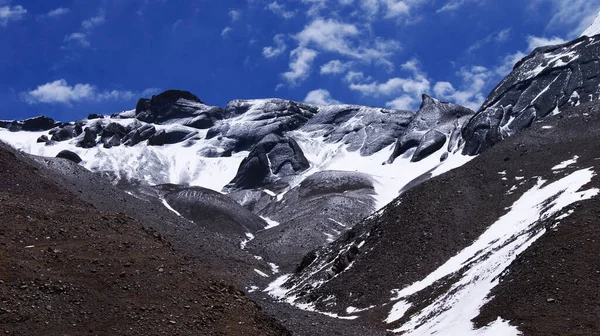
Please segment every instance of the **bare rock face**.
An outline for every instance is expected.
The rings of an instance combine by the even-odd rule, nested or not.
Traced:
[[[274,134],[270,134],[265,137],[255,146],[248,156],[242,162],[237,174],[228,187],[228,189],[248,189],[257,188],[275,180],[279,177],[294,175],[308,169],[310,165],[303,152],[294,139],[287,137],[282,137]]]
[[[513,70],[491,93],[475,116],[468,122],[462,131],[465,142],[464,154],[475,155],[540,120],[574,106],[597,99],[600,93],[600,37],[585,37],[560,45],[537,48],[532,53],[516,64]]]
[[[187,91],[173,90],[168,90],[149,99],[143,98],[139,100],[136,107],[135,116],[138,120],[150,123],[160,124],[176,122],[185,126],[202,129],[210,128],[214,125],[215,121],[223,119],[224,115],[224,111],[218,107],[209,106],[203,103],[198,97]]]
[[[417,149],[412,155],[411,161],[415,162],[421,160],[440,149],[448,142],[448,151],[452,152],[459,147],[460,135],[461,127],[475,114],[472,110],[458,105],[440,101],[424,94],[422,104],[404,134],[398,138],[393,153],[387,163],[393,163],[395,159],[412,149]]]

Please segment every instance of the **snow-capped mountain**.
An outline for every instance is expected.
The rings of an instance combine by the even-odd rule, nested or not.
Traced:
[[[516,64],[512,72],[494,89],[477,112],[424,95],[418,112],[351,105],[320,106],[279,99],[235,100],[223,108],[207,105],[191,92],[173,90],[139,101],[135,109],[107,116],[93,115],[79,121],[62,123],[43,117],[19,121],[0,121],[0,139],[27,154],[66,158],[104,177],[143,203],[157,205],[179,220],[185,219],[218,237],[219,242],[231,242],[254,262],[240,267],[247,290],[265,303],[268,298],[339,320],[352,321],[376,331],[410,335],[507,335],[555,333],[560,322],[565,334],[597,332],[598,261],[586,255],[597,247],[597,203],[600,195],[598,144],[600,113],[600,39],[593,24],[580,38],[564,44],[539,48]],[[588,310],[574,316],[580,306]]]
[[[105,116],[93,115],[75,122],[59,123],[44,117],[22,121],[6,121],[1,124],[0,138],[21,150],[34,155],[70,157],[90,170],[107,176],[115,183],[125,186],[137,186],[140,190],[128,189],[135,194],[147,186],[170,184],[185,187],[201,187],[223,192],[254,213],[279,224],[277,230],[265,232],[247,247],[285,267],[294,267],[306,253],[338,237],[359,220],[390,202],[407,184],[426,172],[437,174],[454,167],[469,159],[458,153],[461,128],[474,111],[425,96],[418,112],[349,105],[318,106],[278,99],[234,100],[224,108],[209,106],[189,92],[171,90],[138,102],[136,109]],[[246,240],[231,228],[231,237]],[[317,205],[323,208],[315,216],[314,211]],[[248,235],[254,236],[256,230],[247,230]],[[177,209],[168,196],[166,202]]]

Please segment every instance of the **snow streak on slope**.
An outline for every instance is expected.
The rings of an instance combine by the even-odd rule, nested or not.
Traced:
[[[540,178],[535,186],[524,194],[513,204],[508,213],[500,218],[470,246],[463,250],[425,278],[397,292],[392,301],[397,301],[385,322],[392,323],[402,319],[411,306],[411,297],[433,286],[438,281],[451,276],[450,281],[457,280],[449,289],[434,297],[432,303],[410,316],[408,321],[392,332],[403,332],[407,335],[430,335],[434,334],[455,335],[518,335],[519,331],[505,321],[497,320],[487,327],[479,330],[474,330],[471,320],[479,315],[480,308],[490,300],[489,293],[499,282],[499,277],[516,258],[520,254],[545,233],[545,228],[538,226],[541,222],[550,218],[572,203],[591,198],[599,194],[599,189],[578,190],[590,181],[596,173],[590,168],[577,171],[555,182],[548,184]]]

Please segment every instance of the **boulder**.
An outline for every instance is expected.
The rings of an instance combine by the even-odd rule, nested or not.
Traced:
[[[84,129],[84,135],[82,139],[76,144],[76,146],[84,148],[92,148],[96,146],[96,141],[97,133],[92,129],[88,127]]]
[[[56,155],[57,158],[61,158],[66,159],[72,161],[76,163],[80,163],[82,161],[81,157],[77,154],[71,151],[67,150],[63,150]]]

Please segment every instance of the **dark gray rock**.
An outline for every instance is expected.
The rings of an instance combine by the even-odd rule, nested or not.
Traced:
[[[107,149],[114,147],[120,146],[121,144],[121,140],[117,135],[113,135],[112,137],[105,139],[105,141],[103,141],[103,147]]]
[[[101,119],[105,117],[104,116],[100,114],[98,114],[92,113],[94,114],[89,114],[87,118],[89,120],[97,119]]]
[[[44,116],[39,116],[37,117],[31,118],[19,121],[0,121],[0,128],[5,128],[9,130],[14,132],[21,131],[33,131],[31,132],[44,131],[49,130],[61,124],[51,118]]]
[[[76,163],[80,163],[82,161],[81,157],[77,154],[71,151],[67,150],[63,150],[57,154],[56,157],[66,159]]]
[[[318,110],[316,106],[280,99],[266,99],[262,100],[234,100],[226,105],[225,114],[232,117],[217,124],[209,130],[206,137],[210,139],[220,137],[224,152],[236,152],[249,150],[267,135],[272,134],[284,136],[286,132],[298,129],[316,114]]]
[[[460,131],[462,126],[474,115],[473,111],[461,106],[441,101],[424,94],[422,97],[422,104],[412,120],[406,131],[397,141],[393,152],[387,163],[391,163],[398,157],[409,151],[410,149],[417,148],[411,159],[414,162],[419,161],[443,147],[447,138],[451,139],[447,151],[452,152],[460,146]]]
[[[242,162],[235,177],[227,188],[231,190],[238,189],[251,189],[260,187],[282,177],[286,176],[295,175],[309,168],[310,164],[294,139],[287,137],[283,137],[273,134],[269,134],[259,142]]]
[[[421,160],[434,153],[443,147],[446,141],[446,135],[436,130],[430,130],[420,139],[420,143],[412,157],[411,162],[417,162]]]
[[[136,129],[131,131],[124,140],[124,144],[130,146],[134,146],[140,142],[145,141],[149,139],[156,133],[156,128],[152,125],[146,124]]]
[[[342,142],[347,145],[348,151],[360,151],[360,155],[367,156],[393,144],[406,130],[414,116],[414,112],[410,111],[386,109],[353,105],[332,105],[330,106],[319,106],[318,112],[301,130],[306,131],[316,131],[321,133],[326,142],[333,143]]]
[[[67,125],[60,128],[55,132],[52,135],[51,140],[59,142],[71,139],[77,136],[78,136],[78,129],[76,126],[72,125]]]
[[[39,137],[38,138],[36,142],[39,143],[48,143],[50,140],[47,135],[42,135]]]
[[[173,185],[163,185],[157,187],[161,192],[165,201],[175,210],[184,217],[193,221],[198,225],[204,226],[215,232],[222,234],[227,237],[234,238],[245,238],[247,233],[255,233],[265,227],[266,223],[257,215],[244,208],[231,199],[227,196],[209,189],[198,187],[188,187]]]
[[[473,155],[480,153],[502,140],[528,127],[535,122],[574,106],[597,99],[600,94],[600,36],[590,38],[585,36],[561,45],[537,48],[529,55],[517,63],[510,74],[493,90],[477,113],[462,130],[462,135],[465,140],[464,154]]]
[[[140,99],[136,107],[135,116],[138,120],[150,123],[161,124],[166,122],[175,123],[194,128],[204,129],[212,127],[217,120],[223,119],[224,113],[222,108],[205,105],[198,97],[187,91],[174,90],[170,90],[154,96],[150,99]]]
[[[249,243],[248,248],[253,253],[264,256],[266,260],[276,263],[285,271],[292,271],[301,261],[305,254],[337,238],[351,228],[362,218],[371,214],[375,209],[374,190],[372,178],[365,174],[354,172],[332,171],[323,171],[311,175],[296,187],[288,191],[279,202],[272,202],[257,212],[261,215],[280,223],[277,227],[264,231],[259,232],[254,240]]]
[[[148,144],[152,146],[161,146],[167,144],[173,144],[182,142],[188,140],[192,138],[198,134],[198,132],[186,127],[174,127],[167,130],[161,130],[157,132],[150,136],[148,140]]]
[[[76,144],[76,146],[84,148],[92,148],[96,146],[96,141],[97,133],[92,129],[88,127],[84,129],[84,135],[82,139]]]

